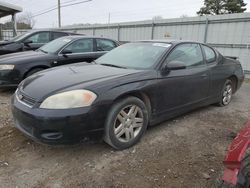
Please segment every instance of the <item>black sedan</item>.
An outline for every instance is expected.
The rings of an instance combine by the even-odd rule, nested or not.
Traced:
[[[83,36],[69,36],[65,37],[59,38],[47,44],[35,51],[30,51],[11,54],[4,55],[0,56],[0,88],[17,86],[23,79],[35,73],[52,67],[74,63],[79,62],[91,62],[104,54],[119,45],[116,41],[109,39],[103,38],[99,38]]]
[[[125,149],[138,142],[146,130],[148,125],[154,125],[160,122],[199,107],[215,103],[222,107],[229,104],[233,95],[240,87],[244,79],[244,76],[241,65],[238,61],[226,58],[214,49],[204,44],[192,42],[185,42],[173,41],[169,42],[159,41],[143,41],[123,45],[106,54],[91,64],[77,64],[40,72],[26,79],[21,83],[12,99],[12,110],[16,126],[19,130],[33,139],[45,143],[67,143],[91,134],[99,132],[103,133],[105,141],[116,149]]]
[[[72,35],[77,35],[74,33],[64,32],[60,31],[42,30],[37,30],[35,31],[30,31],[20,35],[10,40],[4,41],[0,41],[0,55],[1,55],[18,52],[30,50],[35,50],[39,48],[45,44],[51,41],[61,37]]]

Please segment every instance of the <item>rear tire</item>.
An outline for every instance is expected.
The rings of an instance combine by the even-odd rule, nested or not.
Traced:
[[[232,80],[228,79],[225,82],[221,92],[220,101],[217,103],[219,107],[220,105],[221,107],[226,106],[231,102],[233,94],[234,86]]]
[[[26,78],[34,74],[43,70],[45,69],[43,68],[33,68],[35,69],[31,69],[25,76],[25,78]]]
[[[116,102],[111,108],[108,114],[105,124],[104,141],[114,148],[118,150],[122,150],[130,147],[138,143],[141,138],[145,132],[147,128],[148,122],[148,112],[146,106],[143,101],[135,97],[127,97]]]

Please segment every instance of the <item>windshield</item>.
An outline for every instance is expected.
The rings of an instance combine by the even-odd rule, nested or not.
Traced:
[[[153,67],[159,58],[168,50],[171,45],[172,44],[164,43],[157,43],[141,42],[139,43],[131,43],[125,44],[113,50],[96,60],[96,63],[106,65],[112,65],[118,67],[132,68],[139,69],[147,69]]]
[[[69,38],[61,37],[63,38],[59,38],[52,41],[46,44],[40,48],[38,50],[42,51],[46,53],[55,53],[57,52],[63,47],[67,44],[71,42],[73,40]]]

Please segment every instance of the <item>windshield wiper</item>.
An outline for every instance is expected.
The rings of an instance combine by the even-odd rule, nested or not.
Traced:
[[[100,64],[100,65],[114,67],[119,68],[128,69],[125,67],[116,65],[103,63],[104,64]]]

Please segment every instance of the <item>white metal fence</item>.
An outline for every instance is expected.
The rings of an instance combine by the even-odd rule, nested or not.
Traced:
[[[0,39],[3,40],[8,40],[12,38],[13,38],[13,30],[1,30]],[[17,33],[17,35],[20,35],[27,32],[29,30],[18,30]]]
[[[232,14],[211,16],[193,17],[170,19],[164,19],[155,21],[149,20],[151,21],[130,22],[124,23],[91,25],[82,27],[62,28],[62,30],[90,35],[108,37],[121,41],[149,40],[150,39],[169,39],[192,40],[207,43],[215,47],[224,55],[238,57],[242,64],[245,71],[250,73],[250,61],[249,63],[250,55],[250,13],[241,13],[239,14]],[[11,36],[11,31],[2,30],[2,36]],[[25,32],[24,30],[20,30],[19,33]]]

